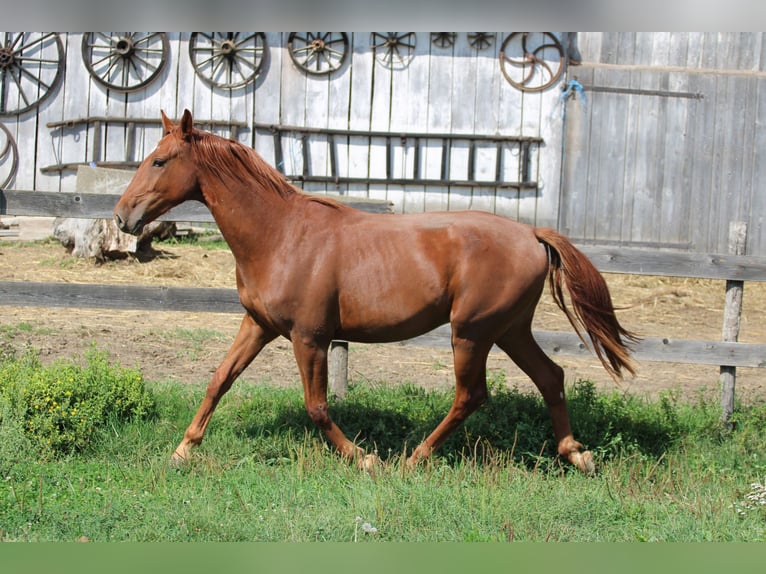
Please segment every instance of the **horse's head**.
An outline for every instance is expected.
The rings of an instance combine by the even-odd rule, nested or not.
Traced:
[[[189,199],[202,199],[197,176],[197,170],[191,156],[191,142],[194,137],[193,119],[189,110],[185,110],[180,122],[177,126],[161,111],[164,134],[154,150],[144,159],[115,208],[114,219],[117,225],[122,231],[137,235],[142,231],[143,227],[175,206]]]

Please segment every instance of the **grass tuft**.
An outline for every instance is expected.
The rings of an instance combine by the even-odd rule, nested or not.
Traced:
[[[42,367],[32,355],[2,359],[0,440],[0,540],[71,541],[84,537],[93,541],[340,541],[362,543],[388,541],[763,541],[766,534],[764,405],[737,405],[734,430],[723,432],[714,400],[680,401],[671,393],[655,401],[596,391],[592,384],[580,381],[567,391],[576,435],[597,454],[598,474],[586,478],[555,457],[550,421],[540,397],[506,386],[501,374],[492,373],[490,400],[425,465],[409,470],[405,456],[444,416],[452,400],[451,392],[427,391],[411,385],[354,384],[343,402],[330,405],[335,421],[369,451],[377,450],[384,462],[371,474],[360,471],[337,456],[307,417],[299,389],[238,385],[221,402],[204,442],[181,470],[168,465],[169,456],[203,397],[203,388],[169,383],[128,384],[136,373],[111,364],[101,355],[92,355],[85,366]],[[64,449],[40,457],[41,439],[27,428],[30,401],[22,402],[20,387],[31,388],[33,379],[43,381],[41,388],[55,390],[57,379],[77,372],[79,400],[115,406],[117,396],[134,396],[133,407],[101,417],[83,447]]]

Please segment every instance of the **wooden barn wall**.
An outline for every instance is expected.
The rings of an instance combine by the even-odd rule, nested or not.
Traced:
[[[256,81],[243,88],[229,90],[208,87],[196,74],[188,53],[189,33],[169,33],[169,56],[160,77],[139,91],[121,93],[104,88],[88,74],[81,51],[82,33],[60,33],[65,53],[65,76],[59,88],[36,109],[17,116],[0,117],[17,142],[19,158],[18,174],[8,187],[22,190],[75,191],[75,172],[43,173],[40,169],[58,163],[90,161],[96,151],[101,161],[121,161],[126,157],[127,127],[111,125],[103,133],[100,150],[94,150],[94,126],[50,129],[48,123],[98,116],[158,119],[160,110],[176,118],[188,107],[200,119],[245,122],[250,127],[239,130],[238,139],[256,148],[272,165],[275,161],[273,137],[269,133],[252,129],[253,122],[342,129],[532,136],[544,139],[531,158],[531,177],[539,183],[537,190],[498,189],[490,185],[475,188],[403,185],[306,185],[307,190],[391,199],[396,211],[407,212],[440,209],[482,209],[540,225],[557,225],[562,137],[561,81],[541,92],[522,92],[508,83],[501,74],[498,56],[500,44],[510,32],[498,32],[490,49],[478,50],[470,45],[466,33],[457,33],[454,45],[444,49],[431,44],[430,33],[417,33],[415,53],[408,66],[388,68],[377,62],[371,49],[371,32],[348,33],[350,54],[341,69],[329,76],[311,76],[295,66],[286,50],[288,33],[265,33],[268,46],[266,61]],[[382,142],[351,138],[338,155],[339,174],[377,178],[385,175],[385,149]],[[161,135],[158,126],[138,126],[131,159],[139,160],[152,149]],[[319,140],[309,142],[313,172],[329,174],[327,146]],[[488,182],[494,179],[493,150],[478,151],[477,179]],[[413,148],[403,144],[394,150],[394,169],[401,174],[413,163]],[[440,150],[435,143],[421,154],[425,173],[432,176]],[[284,148],[285,164],[302,162],[300,146],[287,138]],[[467,151],[459,146],[452,151],[452,170],[462,170]],[[513,170],[518,158],[508,149],[505,170]],[[229,135],[226,128],[215,129],[223,135]],[[463,173],[450,173],[454,177],[464,179]]]
[[[729,222],[737,220],[748,223],[747,254],[766,255],[766,232],[763,219],[766,212],[766,90],[766,44],[763,33],[577,33],[577,44],[583,65],[569,67],[568,77],[582,83],[585,95],[568,99],[559,227],[579,241],[610,244],[651,245],[701,252],[727,252]]]

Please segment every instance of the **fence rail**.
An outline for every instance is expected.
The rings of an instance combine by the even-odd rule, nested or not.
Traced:
[[[107,309],[242,313],[236,289],[189,288],[118,285],[0,281],[0,305],[48,307],[101,308]],[[719,279],[727,282],[766,281],[766,258],[737,255],[687,253],[652,249],[580,245],[581,249],[601,272]],[[725,366],[729,368],[744,367],[766,367],[766,344],[741,343],[733,341],[680,340],[650,337],[642,340],[634,346],[634,355],[637,360]],[[110,217],[118,195],[50,193],[0,190],[0,214],[102,218]],[[542,348],[552,355],[588,356],[591,350],[573,333],[536,330],[534,334]],[[165,219],[180,221],[212,221],[210,214],[203,205],[183,204],[167,214]],[[450,327],[445,325],[425,335],[402,344],[435,347],[450,347]],[[346,196],[345,201],[368,211],[388,211],[385,202],[356,201]]]

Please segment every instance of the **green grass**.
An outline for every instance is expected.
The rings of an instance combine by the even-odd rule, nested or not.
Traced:
[[[491,400],[465,424],[428,464],[409,471],[403,463],[402,448],[414,446],[444,416],[452,398],[447,392],[427,392],[412,385],[352,384],[345,402],[331,406],[336,422],[368,450],[378,450],[384,464],[371,476],[342,461],[310,425],[299,389],[238,385],[221,401],[204,442],[184,469],[173,469],[167,462],[204,393],[204,385],[193,387],[167,383],[146,383],[152,406],[140,416],[109,416],[82,447],[45,456],[4,456],[0,481],[0,541],[71,541],[83,537],[96,541],[617,541],[763,541],[766,536],[766,507],[749,501],[748,494],[761,492],[766,472],[765,405],[738,405],[734,430],[725,433],[719,422],[716,401],[701,397],[692,404],[680,402],[671,394],[650,402],[615,394],[596,393],[591,383],[578,383],[568,392],[576,435],[597,454],[598,475],[586,478],[554,457],[548,414],[539,398],[505,386],[500,375],[493,375]],[[15,451],[37,452],[6,411],[0,427],[5,445],[15,437]],[[109,377],[118,381],[123,371],[115,366]]]

